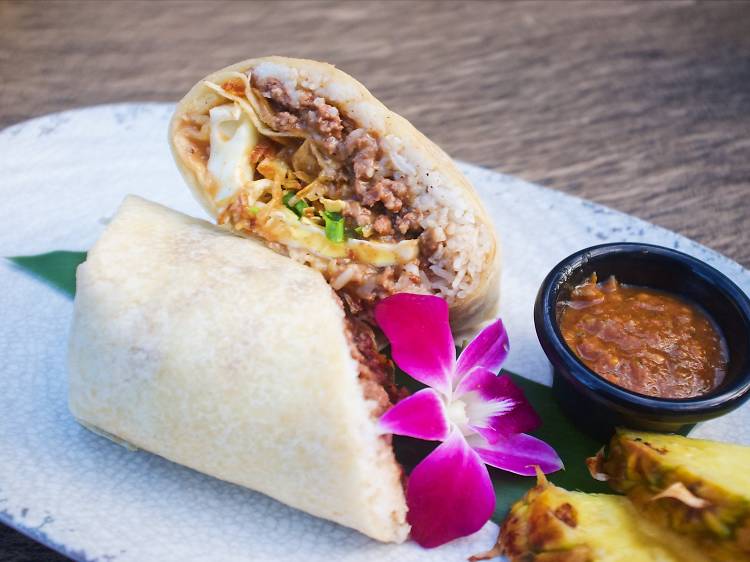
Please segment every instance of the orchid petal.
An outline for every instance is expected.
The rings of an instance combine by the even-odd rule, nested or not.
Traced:
[[[452,373],[455,366],[455,349],[448,319],[448,305],[444,300],[436,296],[399,293],[386,298],[376,306],[375,317],[378,324],[390,342],[392,357],[396,364],[413,378],[437,390],[447,396],[450,394]]]
[[[461,399],[466,404],[469,427],[479,433],[489,441],[493,443],[505,435],[532,431],[540,426],[541,420],[519,387],[506,375],[496,375],[486,369],[476,368],[461,380],[455,392],[455,400]]]
[[[448,436],[450,427],[446,416],[443,402],[437,392],[432,389],[424,389],[400,401],[386,412],[379,420],[380,429],[385,432],[427,440],[443,440]]]
[[[539,466],[544,473],[555,472],[563,467],[562,461],[552,447],[543,441],[532,436],[520,433],[505,436],[494,443],[490,443],[478,435],[474,435],[469,438],[469,444],[478,455],[484,463],[506,471],[522,475],[531,476],[535,474],[535,466]]]
[[[454,430],[448,439],[416,466],[409,477],[406,494],[408,507],[407,520],[412,525],[411,536],[420,545],[427,548],[435,547],[455,539],[478,531],[489,519],[495,508],[495,495],[488,471],[477,454],[468,445],[461,433]]]
[[[485,327],[468,345],[459,356],[454,377],[459,380],[476,367],[481,367],[494,373],[498,371],[509,353],[509,341],[507,333],[501,319],[497,320]]]

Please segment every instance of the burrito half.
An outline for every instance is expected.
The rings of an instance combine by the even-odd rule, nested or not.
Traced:
[[[351,312],[366,318],[375,301],[396,292],[439,294],[449,302],[454,330],[460,335],[475,331],[484,321],[496,316],[499,276],[499,256],[495,232],[471,184],[457,168],[450,158],[402,117],[390,111],[352,77],[330,65],[309,60],[269,57],[244,61],[209,75],[194,86],[178,105],[170,127],[170,141],[178,167],[201,203],[212,215],[241,234],[262,239],[273,249],[320,271],[341,296]]]
[[[84,425],[115,440],[140,448],[213,476],[265,493],[291,506],[356,529],[378,540],[400,542],[409,534],[401,470],[394,457],[389,437],[378,434],[376,419],[396,399],[390,363],[378,354],[370,327],[346,318],[339,299],[319,273],[277,254],[257,242],[245,240],[219,228],[136,197],[128,197],[77,273],[77,290],[69,353],[69,403],[72,413]]]

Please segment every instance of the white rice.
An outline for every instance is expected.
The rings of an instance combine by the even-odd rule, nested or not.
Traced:
[[[431,289],[451,302],[471,294],[477,287],[483,269],[488,261],[488,256],[491,251],[492,237],[486,226],[478,223],[472,210],[465,207],[465,201],[449,189],[439,184],[435,185],[428,191],[420,188],[418,183],[415,189],[419,194],[415,198],[414,207],[422,212],[424,217],[420,224],[426,230],[431,228],[440,229],[445,238],[436,251],[429,259],[434,276],[431,280]]]

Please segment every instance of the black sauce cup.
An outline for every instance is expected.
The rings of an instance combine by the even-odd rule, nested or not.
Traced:
[[[613,243],[586,248],[561,261],[546,277],[539,290],[534,309],[535,328],[540,342],[553,367],[553,391],[564,412],[585,432],[603,440],[609,437],[616,426],[663,432],[679,432],[693,424],[720,416],[738,407],[750,397],[750,299],[724,275],[704,262],[678,251],[654,245],[635,243]],[[727,344],[729,359],[726,377],[718,388],[704,395],[686,399],[666,399],[639,394],[611,383],[587,367],[565,343],[558,325],[560,304],[568,299],[572,289],[595,272],[601,281],[613,275],[622,283],[659,289],[682,297],[704,309],[717,325]]]

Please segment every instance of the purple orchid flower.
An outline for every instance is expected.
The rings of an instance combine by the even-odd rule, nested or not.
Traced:
[[[375,318],[391,344],[393,361],[404,371],[428,387],[400,401],[382,416],[379,423],[381,431],[426,440],[443,442],[412,470],[407,485],[408,522],[412,525],[412,538],[422,546],[430,548],[476,532],[488,521],[494,510],[496,499],[486,464],[521,475],[533,476],[537,465],[546,473],[562,469],[562,462],[552,447],[540,440],[524,433],[539,427],[540,419],[518,387],[506,376],[496,375],[509,350],[508,336],[500,319],[482,330],[457,359],[448,319],[448,306],[444,300],[435,296],[400,293],[384,299],[375,309]]]

